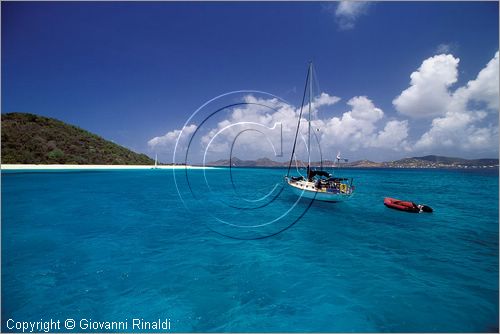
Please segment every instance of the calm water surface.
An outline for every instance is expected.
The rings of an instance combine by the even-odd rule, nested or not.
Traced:
[[[90,171],[2,173],[2,330],[7,331],[6,320],[35,321],[42,319],[91,319],[95,321],[122,321],[133,318],[152,320],[170,318],[172,331],[217,331],[260,332],[264,331],[479,332],[498,330],[498,213],[498,170],[344,170],[341,175],[354,177],[357,193],[349,202],[333,204],[299,201],[280,222],[266,224],[289,210],[297,198],[282,185],[283,169],[240,169],[232,170],[188,171],[190,183],[181,177],[175,183],[170,170],[127,171]],[[409,214],[388,209],[382,205],[384,196],[408,199],[434,207],[433,214]],[[277,198],[257,210],[258,202],[276,185],[269,198]],[[283,230],[281,234],[257,240],[239,240],[234,238],[260,237]],[[240,227],[267,224],[258,228]]]

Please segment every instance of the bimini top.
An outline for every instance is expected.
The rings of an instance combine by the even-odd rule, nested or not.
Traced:
[[[313,178],[315,176],[319,176],[328,177],[332,176],[328,172],[320,170],[310,170],[309,173],[309,178]]]

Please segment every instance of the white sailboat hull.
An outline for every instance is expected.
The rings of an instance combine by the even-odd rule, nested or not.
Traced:
[[[294,193],[298,196],[321,201],[334,202],[340,202],[348,200],[352,195],[352,191],[346,187],[346,191],[330,192],[324,189],[319,190],[315,187],[314,182],[302,181],[298,181],[298,182],[287,180],[288,185],[290,186]]]

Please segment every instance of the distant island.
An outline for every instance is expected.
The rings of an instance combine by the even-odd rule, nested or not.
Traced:
[[[80,128],[52,118],[25,113],[7,113],[1,115],[1,164],[66,164],[89,165],[153,165],[154,161],[144,154],[138,154],[126,148]]]
[[[427,156],[407,158],[394,161],[384,162],[375,162],[367,160],[362,160],[351,162],[344,162],[340,163],[340,167],[355,168],[494,168],[499,166],[499,159],[468,159],[448,157],[432,155]],[[289,162],[277,162],[266,158],[262,158],[255,160],[243,160],[235,157],[230,160],[233,167],[287,167]],[[222,159],[207,164],[207,166],[222,167],[227,167],[231,165],[229,159]],[[312,162],[311,165],[315,167],[324,166],[330,167],[337,164],[329,159],[322,162]],[[299,166],[304,166],[308,163],[299,162]]]
[[[90,132],[56,119],[27,113],[7,113],[1,115],[1,164],[35,164],[46,165],[51,164],[72,165],[153,165],[155,161],[144,154],[139,154]],[[499,166],[499,159],[476,159],[472,160],[432,155],[408,158],[386,162],[375,162],[367,160],[362,160],[351,162],[342,162],[340,166],[350,168],[494,168]],[[280,168],[288,166],[288,162],[277,162],[265,157],[255,160],[242,160],[235,157],[230,160],[233,167],[273,167]],[[229,159],[223,159],[205,164],[212,167],[226,167],[230,165]],[[332,166],[336,163],[330,160],[324,160],[322,166]],[[321,166],[320,162],[313,162],[312,165],[316,167]],[[161,164],[165,166],[171,166],[174,164]],[[298,164],[304,166],[303,161]]]

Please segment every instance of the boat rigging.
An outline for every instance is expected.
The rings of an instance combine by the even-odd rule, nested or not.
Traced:
[[[313,65],[311,61],[309,64],[303,96],[291,155],[285,180],[290,187],[298,196],[330,202],[338,202],[346,200],[350,198],[354,192],[353,179],[335,177],[326,171],[322,170],[313,170],[311,167],[311,132],[312,96],[313,94],[312,85]],[[297,141],[306,95],[308,95],[308,123],[307,146],[308,159],[307,168],[307,175],[305,179],[303,176],[290,177],[290,171],[295,152]],[[338,160],[340,155],[339,151]]]

